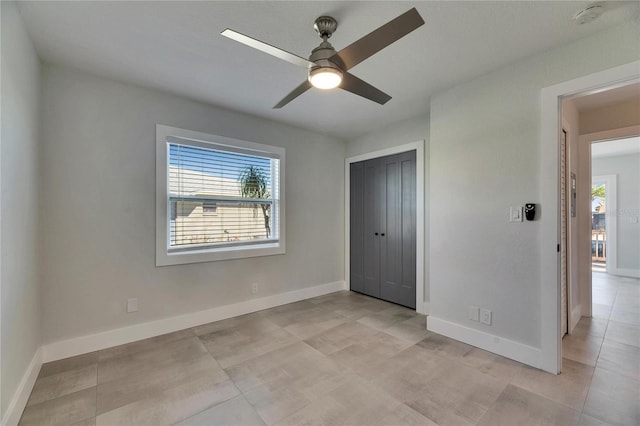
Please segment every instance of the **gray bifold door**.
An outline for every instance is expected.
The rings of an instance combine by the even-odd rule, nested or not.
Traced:
[[[351,290],[415,309],[416,303],[416,159],[415,150],[404,153],[353,163],[350,168],[350,286]]]

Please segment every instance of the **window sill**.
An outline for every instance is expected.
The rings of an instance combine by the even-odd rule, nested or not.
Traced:
[[[283,241],[269,244],[248,245],[233,247],[197,249],[186,251],[156,253],[156,266],[164,266],[185,264],[207,262],[247,258],[285,254],[285,247]]]

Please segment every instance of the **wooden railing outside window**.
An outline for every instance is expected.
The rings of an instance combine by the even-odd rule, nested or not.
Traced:
[[[606,262],[606,230],[592,230],[592,262]]]

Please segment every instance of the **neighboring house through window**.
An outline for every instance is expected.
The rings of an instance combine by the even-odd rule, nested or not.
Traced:
[[[217,211],[217,206],[216,202],[206,201],[204,202],[203,203],[203,214],[206,215],[212,215],[216,213]]]
[[[285,150],[281,148],[164,126],[156,125],[157,192],[156,219],[156,262],[157,266],[279,254],[285,253],[284,228],[284,170]]]

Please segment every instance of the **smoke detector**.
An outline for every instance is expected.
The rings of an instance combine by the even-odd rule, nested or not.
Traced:
[[[591,22],[596,19],[604,12],[604,8],[603,4],[599,3],[594,3],[580,10],[573,15],[573,19],[575,24],[580,25]]]

